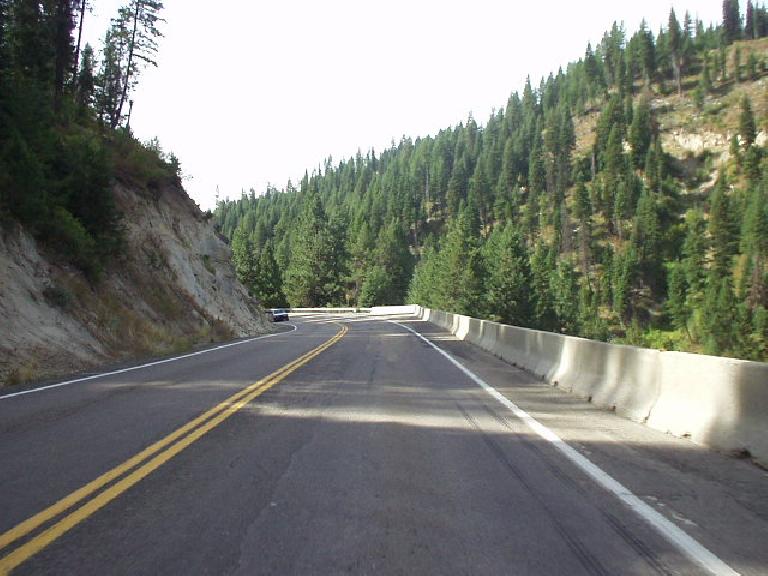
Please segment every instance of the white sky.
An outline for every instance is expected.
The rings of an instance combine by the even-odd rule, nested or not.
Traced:
[[[357,0],[219,0],[213,3],[194,0],[165,0],[164,23],[157,68],[144,71],[134,96],[135,104],[131,123],[135,134],[144,141],[157,136],[164,150],[174,152],[180,158],[188,193],[204,209],[214,206],[217,185],[222,197],[238,198],[242,189],[263,192],[268,182],[282,189],[290,177],[297,184],[306,169],[311,173],[330,155],[336,161],[373,148],[378,152],[403,137],[428,136],[464,120],[471,111],[478,123],[484,124],[492,109],[503,107],[513,90],[521,90],[528,73],[535,88],[542,76],[582,56],[588,40],[595,46],[614,21],[624,21],[628,33],[635,31],[644,17],[654,31],[665,25],[672,5],[681,21],[686,9],[707,23],[721,20],[722,0],[588,0],[510,1],[391,0],[376,3]],[[94,0],[94,12],[86,21],[86,37],[95,47],[122,0]]]

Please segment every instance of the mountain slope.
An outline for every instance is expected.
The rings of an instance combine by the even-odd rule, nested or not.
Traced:
[[[126,183],[116,182],[111,188],[118,208],[123,214],[125,246],[119,259],[110,263],[100,281],[91,283],[82,272],[48,249],[43,248],[21,225],[0,221],[0,325],[0,382],[11,383],[71,372],[118,360],[185,351],[195,345],[270,331],[263,313],[235,277],[229,246],[215,234],[212,226],[179,185],[165,184],[151,195]]]
[[[654,34],[643,25],[631,35],[617,24],[579,60],[514,94],[481,125],[472,117],[431,137],[406,138],[377,155],[373,151],[335,163],[329,158],[322,170],[305,175],[299,185],[219,203],[215,215],[222,232],[231,238],[239,276],[263,299],[277,291],[258,282],[263,270],[282,269],[284,296],[293,306],[331,302],[362,305],[394,304],[407,300],[431,307],[538,329],[637,345],[762,360],[768,359],[768,168],[765,127],[768,108],[764,92],[768,76],[768,11],[758,8],[754,27],[738,28],[729,19],[718,27],[670,14],[669,27]],[[296,287],[293,278],[306,278],[323,276],[322,286]]]

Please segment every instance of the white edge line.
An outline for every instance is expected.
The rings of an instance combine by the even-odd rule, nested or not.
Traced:
[[[717,576],[740,576],[737,572],[679,527],[637,496],[606,472],[560,438],[556,433],[545,426],[463,365],[450,354],[410,327],[392,320],[391,322],[409,331],[428,344],[463,372],[479,386],[512,412],[537,434],[554,445],[564,456],[602,487],[610,492],[647,522],[688,557],[704,568],[710,573]]]
[[[296,331],[298,326],[291,323],[286,323],[294,328],[289,332],[279,332],[238,341],[174,357],[121,369],[105,373],[96,374],[27,390],[17,392],[0,396],[0,400],[8,399],[16,397],[62,387],[82,382],[147,368],[188,358],[224,349],[249,343],[257,340],[269,338]]]

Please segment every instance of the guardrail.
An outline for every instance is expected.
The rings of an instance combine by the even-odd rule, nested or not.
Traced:
[[[417,312],[419,317],[448,330],[458,338],[472,343],[515,365],[535,374],[551,384],[655,429],[692,440],[697,443],[742,455],[749,455],[762,464],[768,466],[768,363],[752,362],[720,357],[654,350],[612,344],[502,324],[420,307]]]
[[[316,308],[292,308],[286,309],[291,313],[324,313],[329,314],[352,313],[370,313],[370,308],[353,308],[355,307],[343,308],[320,307]]]
[[[292,308],[288,309],[289,313],[306,314],[320,313],[331,314],[352,313],[376,315],[392,315],[417,314],[421,307],[414,305],[408,305],[404,306],[382,306],[367,308],[355,308],[351,307],[345,308],[338,307],[334,308]]]

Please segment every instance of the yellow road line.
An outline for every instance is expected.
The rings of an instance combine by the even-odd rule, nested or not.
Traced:
[[[178,442],[158,454],[124,478],[99,494],[22,546],[0,559],[0,575],[6,574],[137,483],[246,405],[341,339],[349,330],[345,325],[334,337],[266,377],[247,387],[118,466],[39,513],[0,536],[0,548],[26,535],[47,521],[57,516],[105,485],[123,474],[156,452],[167,446],[188,432],[193,431]]]

